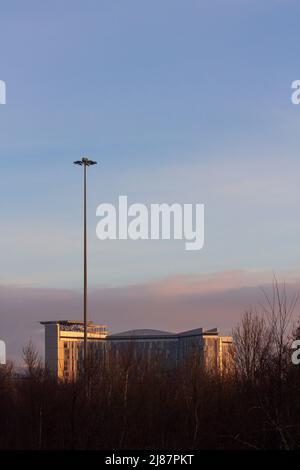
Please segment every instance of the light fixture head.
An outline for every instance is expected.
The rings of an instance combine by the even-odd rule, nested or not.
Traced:
[[[90,166],[98,164],[97,163],[96,161],[90,160],[86,157],[82,157],[82,159],[80,160],[72,162],[74,163],[74,164],[82,166],[82,165],[86,166]]]

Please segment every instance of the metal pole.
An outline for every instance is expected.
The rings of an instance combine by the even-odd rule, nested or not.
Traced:
[[[88,326],[87,317],[87,167],[92,166],[97,164],[97,161],[90,160],[86,157],[81,158],[83,159],[74,162],[74,164],[79,165],[84,167],[84,189],[83,187],[84,195],[84,219],[83,223],[84,227],[84,280],[84,340],[83,363],[83,372],[85,384],[87,379],[87,368],[88,366],[87,361],[88,357],[87,342],[87,324]]]
[[[85,379],[87,372],[87,166],[88,165],[84,164],[84,373]]]

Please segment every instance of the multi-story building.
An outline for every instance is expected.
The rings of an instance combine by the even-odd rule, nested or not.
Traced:
[[[58,321],[44,321],[40,323],[45,326],[45,365],[59,378],[75,378],[78,371],[81,346],[84,338],[84,325],[82,321],[68,320],[60,320]],[[100,341],[106,338],[108,333],[106,326],[100,325],[96,325],[92,322],[88,322],[87,335],[88,340],[93,342]]]
[[[157,360],[168,367],[178,366],[192,356],[197,357],[206,369],[222,373],[230,361],[229,349],[232,342],[232,337],[219,335],[217,328],[205,331],[201,328],[177,333],[155,330],[132,330],[112,335],[108,335],[107,327],[88,323],[88,342],[94,355],[105,360],[107,365],[114,359],[130,357],[139,360],[153,361]],[[59,378],[75,379],[82,362],[83,336],[83,322],[66,320],[65,321],[41,322],[45,327],[45,360],[48,367]]]
[[[106,339],[109,343],[109,351],[112,356],[117,357],[123,354],[130,354],[137,359],[142,359],[150,361],[156,359],[170,366],[177,366],[181,364],[189,358],[196,357],[203,365],[208,370],[213,370],[222,372],[230,360],[229,350],[232,343],[232,336],[220,336],[216,328],[204,331],[202,328],[195,329],[177,333],[155,330],[132,330],[108,336]]]

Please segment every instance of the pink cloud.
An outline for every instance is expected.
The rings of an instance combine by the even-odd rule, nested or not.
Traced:
[[[154,282],[148,286],[149,291],[158,295],[172,296],[198,294],[208,294],[214,292],[218,292],[226,290],[246,287],[255,286],[269,282],[273,274],[264,272],[260,273],[256,272],[252,273],[248,271],[238,270],[225,270],[225,271],[195,276],[177,276],[155,282]]]
[[[153,328],[176,331],[200,327],[208,328],[217,327],[225,334],[229,334],[238,321],[244,310],[259,303],[263,299],[261,287],[269,288],[272,281],[272,274],[265,272],[252,272],[237,270],[230,270],[222,272],[197,276],[178,276],[146,284],[123,287],[100,287],[89,290],[89,315],[93,321],[108,325],[111,332],[137,328]],[[77,290],[44,289],[0,286],[0,338],[6,340],[8,356],[19,361],[22,348],[31,338],[43,352],[43,327],[39,324],[39,320],[78,319],[82,317],[82,294]],[[292,296],[299,291],[300,285],[298,276],[290,274],[286,276],[288,293]],[[299,305],[295,314],[299,315]]]

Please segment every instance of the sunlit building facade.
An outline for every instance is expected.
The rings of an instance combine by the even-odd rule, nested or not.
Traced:
[[[84,336],[84,325],[82,321],[70,320],[60,320],[58,321],[46,321],[41,323],[45,328],[45,364],[57,378],[75,379],[78,373],[82,347]],[[92,322],[88,322],[88,326],[87,337],[89,341],[95,342],[104,340],[107,336],[108,332],[107,327],[103,325],[97,325]]]
[[[109,344],[109,354],[117,358],[125,354],[130,354],[137,360],[142,360],[150,361],[157,360],[162,361],[168,366],[178,366],[182,364],[187,360],[196,357],[206,370],[223,372],[225,368],[229,366],[230,358],[230,348],[232,344],[232,337],[228,336],[221,336],[216,328],[209,330],[204,330],[200,328],[177,333],[156,330],[132,330],[113,335],[106,337]]]
[[[89,349],[94,356],[109,366],[115,360],[122,360],[126,357],[141,363],[145,361],[153,362],[158,361],[162,366],[171,367],[179,366],[192,357],[197,358],[206,370],[222,373],[229,368],[231,359],[230,350],[232,343],[232,336],[220,336],[217,329],[205,330],[201,328],[175,333],[157,330],[144,329],[140,330],[132,330],[112,335],[108,334],[107,327],[89,322],[88,327],[88,341]],[[57,378],[75,379],[82,364],[83,342],[83,322],[68,320],[63,321],[41,322],[45,327],[45,361],[47,366]]]

